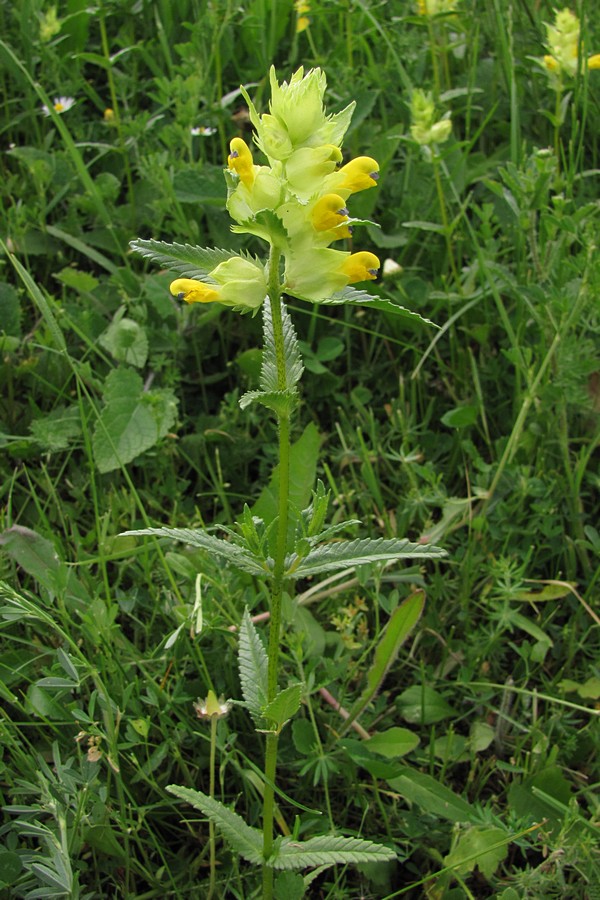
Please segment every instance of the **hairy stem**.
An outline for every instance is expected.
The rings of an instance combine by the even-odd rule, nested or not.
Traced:
[[[288,527],[290,449],[290,424],[289,413],[278,415],[279,465],[279,483],[277,536],[271,594],[270,626],[268,648],[268,675],[267,698],[269,703],[277,696],[280,633],[281,627],[281,610]],[[273,247],[269,262],[269,293],[276,357],[278,389],[283,391],[288,387],[287,382],[282,314],[281,287],[279,279],[279,263],[280,255]],[[273,838],[274,796],[278,743],[278,734],[273,732],[266,735],[265,782],[263,804],[263,856],[266,861],[272,852]],[[263,868],[263,899],[268,900],[273,897],[273,869],[265,864]]]

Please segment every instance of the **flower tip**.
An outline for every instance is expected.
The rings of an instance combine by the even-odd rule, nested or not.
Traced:
[[[172,282],[170,286],[170,292],[177,300],[189,303],[193,303],[197,302],[206,303],[214,301],[218,299],[218,292],[208,285],[193,279],[180,278]]]

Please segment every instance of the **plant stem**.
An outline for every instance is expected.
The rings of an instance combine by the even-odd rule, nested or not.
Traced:
[[[281,610],[287,543],[289,495],[290,443],[290,424],[289,413],[278,415],[279,457],[279,483],[277,536],[271,592],[270,626],[268,648],[268,666],[267,699],[270,703],[277,696],[280,631],[281,627]],[[280,253],[273,247],[269,262],[269,297],[273,327],[277,370],[278,388],[282,391],[287,389],[282,311],[281,287],[279,279],[279,265]],[[265,761],[265,781],[263,803],[263,859],[267,860],[272,851],[273,839],[274,795],[278,745],[278,733],[272,732],[267,735]],[[263,899],[268,900],[273,897],[273,868],[263,864]]]
[[[446,204],[439,169],[439,161],[435,152],[436,151],[432,151],[432,158],[434,177],[444,232],[446,243],[448,259],[457,288],[462,294],[462,289],[460,277],[454,255],[451,230],[447,212]]]
[[[215,786],[216,741],[217,734],[218,716],[212,715],[211,720],[210,755],[209,766],[209,795],[214,800]],[[210,819],[209,824],[210,871],[207,900],[211,900],[214,895],[216,876],[216,851],[215,828],[214,822]]]

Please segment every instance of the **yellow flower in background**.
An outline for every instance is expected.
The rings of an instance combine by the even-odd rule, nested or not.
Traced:
[[[296,28],[296,33],[300,33],[306,30],[310,24],[310,19],[306,14],[311,12],[310,3],[305,0],[295,0],[294,6],[297,15]]]
[[[40,24],[40,37],[41,41],[46,42],[50,41],[61,29],[61,20],[58,18],[56,5],[49,7],[46,13],[42,14]]]
[[[431,94],[419,89],[414,89],[411,99],[411,117],[412,123],[410,129],[411,135],[416,142],[423,146],[428,146],[445,142],[449,138],[452,128],[451,120],[448,113],[437,121],[434,102]]]
[[[455,11],[458,0],[418,0],[417,7],[419,16],[432,16],[451,13]]]
[[[549,52],[543,58],[543,64],[546,70],[558,88],[563,76],[571,78],[576,76],[579,69],[580,37],[580,22],[577,16],[568,9],[564,9],[555,13],[555,19],[553,24],[546,24],[546,46]],[[583,64],[589,70],[600,69],[600,54],[595,54],[587,59]]]

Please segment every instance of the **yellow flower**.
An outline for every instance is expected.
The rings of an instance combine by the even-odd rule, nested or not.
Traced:
[[[418,14],[422,16],[433,16],[450,13],[455,11],[457,0],[417,0]]]
[[[218,302],[224,305],[241,309],[257,309],[262,305],[267,293],[267,286],[263,267],[249,259],[234,256],[220,264],[209,273],[210,283],[188,278],[180,278],[171,283],[170,290],[173,296],[188,303],[205,303]]]
[[[414,89],[411,101],[411,115],[412,123],[410,129],[411,135],[418,144],[426,146],[445,142],[450,136],[452,125],[449,114],[436,121],[436,114],[432,96],[420,89]]]
[[[568,9],[564,9],[555,13],[555,19],[553,24],[546,24],[546,45],[549,53],[543,56],[543,64],[555,89],[560,90],[562,86],[562,76],[576,77],[579,67],[580,33],[580,22],[576,15]],[[584,65],[589,70],[600,69],[600,54],[594,54],[585,61]]]
[[[254,180],[254,169],[252,153],[245,142],[240,138],[234,138],[230,143],[230,153],[228,159],[228,165],[231,170],[236,172],[239,176],[241,181],[248,187],[252,187]]]

